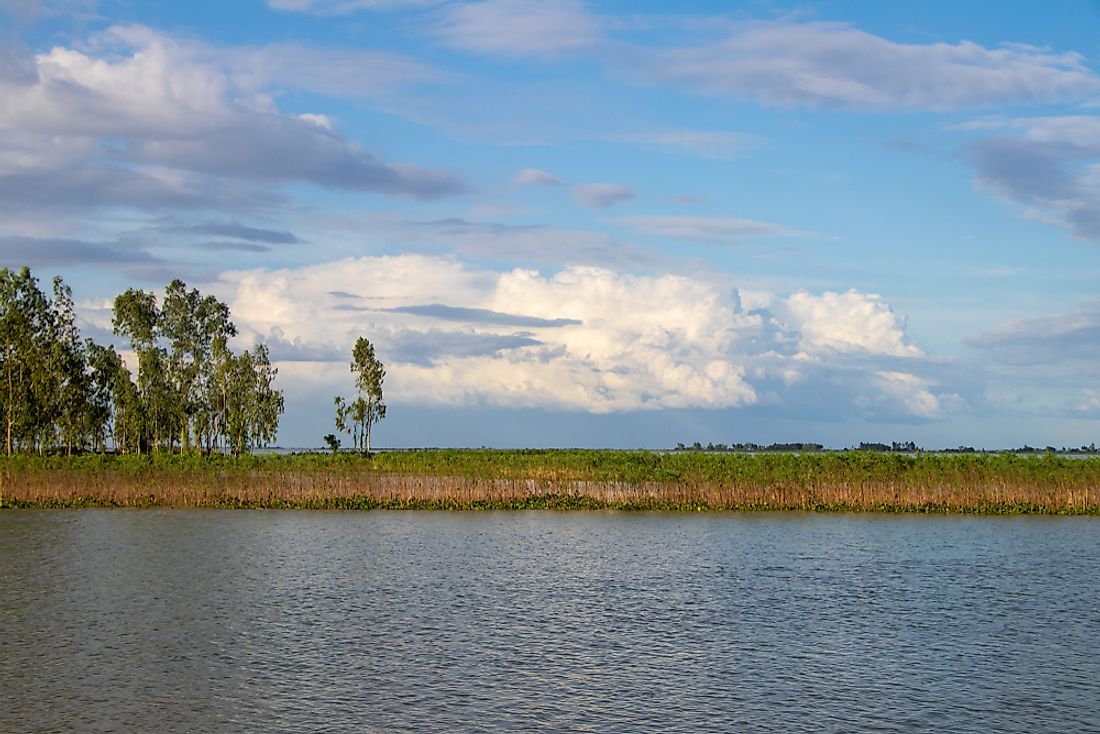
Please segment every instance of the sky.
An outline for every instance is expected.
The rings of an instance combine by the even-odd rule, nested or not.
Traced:
[[[240,349],[267,343],[287,399],[278,439],[283,446],[319,446],[334,426],[333,396],[355,390],[348,361],[356,337],[370,338],[386,368],[387,416],[372,438],[381,447],[435,446],[664,448],[678,443],[813,442],[839,448],[865,441],[913,441],[925,447],[1079,446],[1100,440],[1100,7],[1098,2],[609,2],[570,0],[242,0],[236,1],[0,0],[0,267],[29,266],[42,283],[59,274],[73,287],[83,335],[127,349],[111,331],[111,302],[128,287],[158,291],[175,277],[230,304]]]

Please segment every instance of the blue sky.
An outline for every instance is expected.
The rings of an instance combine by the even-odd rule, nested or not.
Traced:
[[[1100,115],[1100,3],[946,2],[691,3],[380,0],[283,0],[193,3],[0,0],[0,264],[63,277],[74,287],[85,335],[126,348],[110,331],[110,300],[127,287],[160,289],[175,276],[230,303],[243,346],[269,344],[288,400],[279,443],[310,447],[333,428],[332,396],[353,389],[347,364],[355,337],[367,336],[387,366],[388,417],[376,434],[380,445],[668,447],[676,442],[815,441],[838,447],[874,440],[912,440],[929,447],[1087,444],[1100,438]]]

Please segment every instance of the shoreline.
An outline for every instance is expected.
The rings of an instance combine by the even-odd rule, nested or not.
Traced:
[[[847,455],[681,456],[639,452],[537,451],[450,451],[368,456],[318,455],[219,457],[165,455],[149,457],[91,455],[78,457],[13,457],[0,460],[1,508],[161,507],[269,509],[420,510],[478,510],[773,511],[1085,515],[1100,516],[1100,459],[878,455],[856,452]]]

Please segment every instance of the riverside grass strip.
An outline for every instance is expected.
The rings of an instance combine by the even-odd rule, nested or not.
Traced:
[[[243,508],[483,510],[496,509],[721,511],[726,510],[781,510],[1100,515],[1100,458],[1025,457],[1003,454],[949,455],[909,455],[854,452],[755,455],[566,450],[428,450],[375,454],[371,456],[310,454],[231,457],[186,455],[42,457],[23,456],[0,459],[3,507],[236,507]]]

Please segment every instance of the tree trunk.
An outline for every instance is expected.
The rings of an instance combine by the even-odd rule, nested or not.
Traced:
[[[6,432],[6,453],[10,458],[12,451],[12,433],[14,421],[14,393],[12,375],[10,369],[8,371],[8,410]]]

